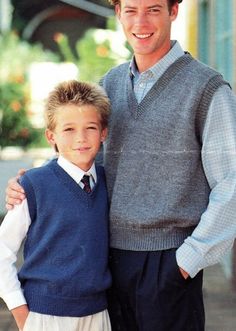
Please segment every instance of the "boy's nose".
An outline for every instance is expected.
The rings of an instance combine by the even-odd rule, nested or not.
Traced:
[[[76,138],[77,142],[84,142],[86,139],[86,134],[84,130],[82,130],[78,132]]]

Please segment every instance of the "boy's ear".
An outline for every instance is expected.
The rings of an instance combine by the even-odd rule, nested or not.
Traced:
[[[49,144],[53,146],[53,147],[55,146],[55,142],[54,135],[53,131],[49,130],[50,129],[46,129],[45,132],[45,136]]]
[[[108,132],[108,129],[106,128],[104,128],[101,133],[101,142],[104,142],[106,140]]]

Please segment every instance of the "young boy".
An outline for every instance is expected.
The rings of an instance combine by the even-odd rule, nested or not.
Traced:
[[[49,143],[54,146],[59,156],[44,166],[30,170],[21,178],[21,184],[25,189],[27,198],[19,206],[8,212],[0,229],[0,294],[13,314],[19,330],[30,331],[110,331],[110,324],[107,309],[106,290],[111,286],[111,277],[108,268],[108,203],[104,172],[103,168],[95,165],[94,161],[101,144],[107,136],[107,127],[110,107],[108,98],[99,86],[75,81],[60,83],[49,96],[46,106],[46,137]],[[14,265],[17,253],[24,238],[26,238],[24,249],[24,262],[19,274],[19,281]]]

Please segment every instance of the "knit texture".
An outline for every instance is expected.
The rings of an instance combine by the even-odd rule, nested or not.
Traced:
[[[30,310],[39,313],[60,316],[73,316],[78,317],[93,314],[103,310],[107,307],[106,292],[111,283],[111,279],[107,264],[108,260],[108,203],[104,172],[102,167],[96,167],[98,180],[92,192],[88,194],[53,160],[48,165],[28,171],[22,179],[21,183],[25,189],[32,222],[29,229],[24,249],[24,256],[25,260],[19,276],[24,292]]]
[[[142,101],[138,104],[133,91],[128,62],[112,70],[102,79],[102,84],[111,100],[112,112],[109,129],[109,135],[105,148],[105,166],[109,195],[111,199],[110,217],[111,247],[129,250],[152,250],[167,249],[180,246],[186,237],[192,233],[208,203],[210,189],[204,174],[201,159],[201,152],[202,134],[207,113],[214,92],[221,86],[226,83],[217,72],[192,58],[190,54],[186,54],[172,64],[146,95]]]

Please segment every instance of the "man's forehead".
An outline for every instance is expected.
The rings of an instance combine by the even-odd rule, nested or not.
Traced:
[[[120,0],[121,5],[124,6],[130,6],[134,7],[143,6],[143,7],[156,6],[167,4],[168,0]]]

